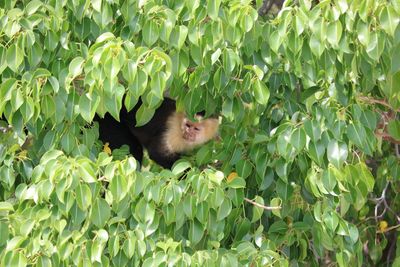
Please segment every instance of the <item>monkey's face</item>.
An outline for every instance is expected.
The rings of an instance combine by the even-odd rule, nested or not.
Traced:
[[[201,122],[192,122],[189,120],[185,118],[182,123],[182,130],[183,138],[187,141],[191,143],[197,143],[198,136],[201,136],[202,130],[203,132],[203,127],[204,127]]]
[[[188,143],[194,146],[202,144],[208,141],[213,138],[216,134],[218,129],[219,124],[218,119],[208,118],[209,119],[204,119],[200,116],[197,115],[196,118],[199,121],[193,122],[184,117],[181,128],[182,132],[183,139]]]

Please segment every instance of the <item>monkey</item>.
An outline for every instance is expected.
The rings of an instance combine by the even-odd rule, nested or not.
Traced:
[[[204,112],[197,113],[195,116],[196,121],[190,121],[183,112],[176,111],[176,102],[169,98],[164,98],[163,102],[156,110],[154,115],[148,123],[139,127],[136,126],[136,114],[142,102],[140,99],[133,109],[128,112],[125,107],[122,107],[120,113],[120,123],[116,120],[108,113],[102,118],[95,118],[99,124],[99,138],[104,143],[108,142],[111,149],[115,149],[125,144],[129,146],[130,152],[141,165],[143,158],[143,149],[146,149],[150,158],[158,164],[165,168],[171,168],[174,162],[180,158],[182,154],[188,152],[212,139],[216,136],[219,126],[219,122],[218,118],[212,117],[204,119]]]
[[[274,4],[278,10],[278,11],[282,8],[284,1],[285,0],[263,0],[263,4],[262,5],[259,9],[258,12],[259,16],[263,16],[269,13]]]

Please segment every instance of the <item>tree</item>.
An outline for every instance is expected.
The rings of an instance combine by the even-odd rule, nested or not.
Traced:
[[[264,5],[261,0],[206,1],[160,0],[137,1],[133,0],[20,1],[8,0],[0,2],[0,114],[2,118],[0,141],[0,257],[2,266],[44,265],[48,266],[91,265],[98,266],[201,265],[224,266],[353,265],[399,264],[400,244],[398,233],[400,222],[400,124],[398,119],[400,108],[400,6],[397,1],[369,0],[287,1],[274,19],[259,17],[257,10]],[[221,140],[207,145],[175,164],[172,170],[163,170],[147,162],[149,171],[138,171],[136,162],[123,148],[107,155],[98,139],[98,127],[91,123],[96,113],[101,116],[108,112],[117,119],[121,106],[132,107],[142,96],[141,123],[148,120],[166,92],[191,114],[201,110],[222,115]]]

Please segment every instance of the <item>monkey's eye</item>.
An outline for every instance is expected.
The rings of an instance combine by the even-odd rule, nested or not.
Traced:
[[[187,123],[184,125],[188,128],[190,128],[192,126],[188,123]]]
[[[196,127],[194,127],[195,131],[200,131],[200,128]]]

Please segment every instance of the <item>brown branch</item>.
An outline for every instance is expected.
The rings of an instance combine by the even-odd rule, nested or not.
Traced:
[[[274,210],[281,209],[280,205],[279,207],[277,207],[265,206],[249,199],[248,198],[244,198],[245,201],[252,204],[252,205],[262,208],[266,210]]]
[[[380,230],[377,231],[377,233],[385,233],[392,230],[396,229],[400,227],[400,224],[397,225],[389,227],[382,231]]]
[[[380,137],[386,141],[388,141],[395,144],[400,144],[400,141],[399,141],[395,139],[390,135],[387,133],[383,133],[375,132],[375,135],[378,137]]]
[[[200,22],[202,23],[206,23],[210,21],[212,19],[208,16],[207,16]]]
[[[232,80],[240,82],[244,82],[242,81],[244,80],[237,77],[231,77]]]
[[[195,71],[196,69],[196,67],[189,67],[191,68],[187,68],[186,72],[187,70],[187,73],[191,73]]]
[[[380,104],[394,111],[399,112],[400,112],[400,109],[394,109],[390,104],[383,100],[375,99],[370,97],[364,96],[360,96],[357,98],[368,103],[373,104]]]

